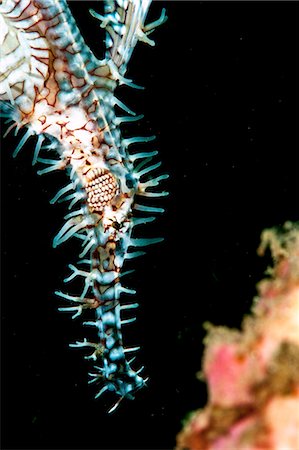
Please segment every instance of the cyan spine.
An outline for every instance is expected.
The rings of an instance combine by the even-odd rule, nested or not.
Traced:
[[[17,128],[25,127],[27,130],[14,152],[15,157],[32,134],[38,136],[32,162],[46,165],[37,172],[42,174],[65,169],[71,181],[57,193],[50,203],[69,201],[69,212],[65,217],[65,222],[53,241],[54,248],[74,236],[82,242],[82,248],[77,265],[70,265],[71,274],[65,280],[66,284],[78,277],[82,279],[82,292],[77,295],[56,291],[57,295],[71,305],[59,309],[72,312],[74,319],[87,309],[94,310],[94,320],[84,323],[97,328],[98,342],[90,342],[87,338],[70,346],[92,349],[88,358],[95,362],[90,382],[100,382],[97,398],[105,391],[115,392],[120,398],[110,411],[114,410],[123,398],[134,398],[134,393],[146,383],[138,370],[132,370],[132,362],[126,356],[139,348],[126,348],[123,343],[122,326],[134,321],[135,317],[123,318],[123,312],[137,308],[137,303],[123,304],[120,300],[120,294],[135,294],[134,290],[124,287],[122,282],[124,262],[145,253],[138,248],[163,240],[132,238],[132,231],[135,226],[152,221],[154,217],[134,217],[134,211],[149,213],[162,213],[162,208],[140,204],[138,198],[164,196],[168,193],[153,191],[167,175],[153,176],[161,163],[151,163],[157,151],[129,153],[129,145],[151,141],[153,136],[122,139],[120,124],[140,119],[116,97],[114,91],[121,83],[136,87],[132,81],[125,78],[126,68],[138,40],[154,45],[147,35],[167,19],[163,10],[160,19],[151,24],[144,24],[151,0],[105,0],[104,15],[91,11],[106,32],[106,56],[100,62],[86,45],[64,0],[19,0],[5,0],[0,7],[0,19],[3,25],[3,47],[4,63],[0,72],[0,97],[4,102],[2,114],[10,119]],[[116,117],[114,106],[122,108],[130,116]],[[14,43],[19,43],[20,50],[16,51]]]

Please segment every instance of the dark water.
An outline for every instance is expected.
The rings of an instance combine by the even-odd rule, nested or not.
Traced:
[[[10,155],[19,140],[9,137],[2,143],[2,448],[36,449],[168,449],[173,448],[182,421],[188,412],[204,405],[206,398],[206,387],[195,377],[201,366],[205,321],[237,327],[249,309],[257,281],[261,278],[268,261],[259,260],[255,253],[263,228],[298,219],[298,174],[296,138],[298,72],[296,66],[298,43],[296,39],[296,2],[160,2],[152,5],[150,16],[155,19],[165,5],[169,21],[155,33],[156,48],[138,45],[127,75],[146,87],[146,91],[119,90],[119,97],[138,113],[146,114],[142,123],[125,128],[126,135],[156,133],[157,141],[152,148],[159,148],[164,170],[171,175],[165,185],[172,195],[160,203],[167,211],[154,225],[150,224],[144,232],[148,236],[165,236],[165,242],[149,249],[148,255],[129,266],[138,269],[126,284],[139,290],[136,298],[140,303],[136,325],[128,325],[123,336],[135,345],[142,345],[138,360],[146,366],[145,374],[151,377],[147,388],[139,392],[134,402],[125,401],[113,415],[106,414],[114,399],[107,395],[94,402],[92,387],[87,386],[88,363],[83,360],[80,350],[69,349],[68,344],[87,335],[79,323],[56,311],[61,302],[52,295],[56,289],[63,289],[62,279],[68,274],[67,264],[76,261],[78,250],[76,242],[70,241],[54,251],[50,244],[61,225],[66,205],[50,206],[47,202],[65,182],[64,174],[37,176],[31,166],[33,142],[28,142],[16,162]],[[95,2],[72,2],[71,7],[90,46],[100,57],[102,36],[96,21],[88,15],[88,7],[100,8]]]

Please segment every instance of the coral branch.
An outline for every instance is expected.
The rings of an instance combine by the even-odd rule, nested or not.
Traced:
[[[177,438],[177,450],[246,450],[256,450],[275,449],[294,450],[299,449],[299,227],[288,222],[281,231],[273,230],[265,230],[262,235],[262,241],[258,251],[261,256],[269,246],[274,262],[273,268],[267,270],[269,277],[258,283],[258,296],[254,301],[251,315],[244,319],[241,331],[233,330],[209,325],[203,364],[203,373],[208,385],[209,400],[207,406],[202,410],[195,412]]]

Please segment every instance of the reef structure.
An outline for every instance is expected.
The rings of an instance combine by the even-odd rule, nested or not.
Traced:
[[[177,450],[263,450],[267,449],[284,450],[299,450],[299,226],[287,222],[282,230],[269,229],[263,232],[258,254],[262,255],[269,247],[275,264],[267,270],[268,278],[263,279],[258,285],[258,295],[254,300],[251,314],[244,319],[241,330],[230,330],[224,327],[214,327],[209,324],[203,363],[203,374],[208,386],[208,403],[204,409],[194,412],[177,438]]]

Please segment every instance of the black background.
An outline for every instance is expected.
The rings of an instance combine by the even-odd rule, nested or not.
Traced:
[[[171,176],[164,184],[171,195],[158,203],[167,210],[156,222],[139,231],[139,236],[165,236],[165,242],[149,249],[147,256],[129,263],[138,270],[126,283],[138,291],[136,298],[140,303],[136,324],[125,327],[124,339],[142,347],[137,361],[146,365],[145,375],[151,377],[147,388],[138,392],[135,401],[124,401],[114,414],[106,415],[115,398],[106,395],[95,402],[93,386],[87,386],[87,373],[90,368],[80,351],[67,348],[69,343],[88,335],[89,331],[56,309],[61,303],[52,292],[64,288],[62,280],[68,273],[67,264],[77,260],[78,244],[71,240],[57,249],[52,249],[52,238],[60,228],[67,205],[49,206],[48,201],[66,181],[64,173],[38,177],[30,165],[35,141],[29,141],[15,161],[11,155],[19,139],[8,136],[2,143],[2,448],[170,449],[175,445],[175,438],[187,413],[206,404],[206,387],[195,377],[201,366],[205,321],[238,327],[244,314],[249,312],[256,282],[262,277],[269,260],[260,260],[255,253],[262,229],[299,218],[298,203],[296,125],[296,87],[298,76],[296,72],[296,2],[212,2],[155,1],[151,7],[149,19],[157,19],[163,6],[167,8],[168,22],[155,32],[156,48],[138,44],[127,75],[146,88],[145,92],[120,88],[117,95],[137,112],[146,114],[142,122],[122,127],[125,135],[157,134],[157,143],[146,148],[159,148],[164,170]],[[89,6],[101,11],[101,5],[94,2],[71,2],[70,6],[89,45],[98,57],[102,57],[102,30],[88,12]]]

